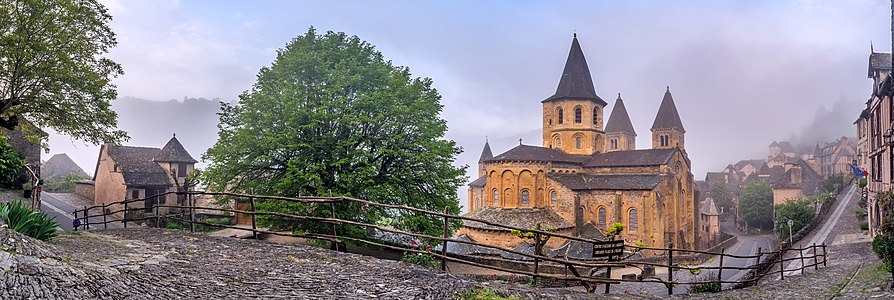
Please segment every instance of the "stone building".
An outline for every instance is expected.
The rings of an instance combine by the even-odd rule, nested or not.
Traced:
[[[883,216],[891,212],[886,212],[882,209],[877,200],[877,193],[891,191],[894,178],[894,168],[892,168],[892,161],[894,157],[894,149],[892,123],[892,95],[894,95],[894,83],[891,76],[892,57],[891,53],[876,53],[871,49],[868,61],[868,78],[872,79],[872,87],[870,96],[863,111],[855,122],[858,139],[858,152],[856,156],[859,166],[868,171],[867,200],[867,214],[870,236],[876,236]],[[892,43],[894,43],[894,31],[892,31]],[[894,13],[892,13],[892,24],[894,24]]]
[[[487,142],[479,162],[479,178],[469,185],[469,216],[532,229],[539,223],[544,227],[549,226],[562,233],[599,238],[607,227],[617,221],[626,226],[622,236],[629,244],[640,241],[652,246],[694,249],[698,243],[699,204],[695,200],[696,189],[689,159],[684,147],[685,131],[669,88],[665,92],[652,127],[651,148],[635,150],[635,132],[619,94],[607,125],[603,128],[603,114],[607,103],[597,95],[582,49],[575,36],[555,94],[540,102],[543,108],[543,146],[519,145],[494,157]],[[457,234],[476,241],[511,247],[521,245],[524,241],[505,230],[466,221]],[[558,247],[565,241],[551,238],[549,246]]]
[[[853,172],[849,165],[856,160],[857,151],[856,146],[848,137],[842,137],[835,141],[827,143],[821,147],[817,144],[817,148],[814,158],[818,167],[816,170],[821,176],[826,177],[835,174],[845,174]]]
[[[779,175],[770,182],[773,190],[773,198],[774,206],[787,201],[805,199],[818,193],[822,183],[823,177],[819,174],[804,160],[801,160],[796,163],[787,163],[782,166],[781,174]]]
[[[148,198],[145,202],[141,201],[128,204],[129,208],[141,208],[128,213],[152,213],[155,205],[163,203],[169,205],[177,204],[177,195],[166,195],[166,197],[154,197],[163,193],[176,191],[178,186],[183,186],[188,176],[194,168],[195,160],[174,136],[167,143],[163,148],[124,146],[105,144],[101,146],[97,164],[93,179],[93,201],[96,206],[128,199]],[[82,190],[90,187],[88,182],[79,182],[77,188]],[[122,209],[120,205],[109,206],[110,211]]]
[[[708,197],[701,201],[700,205],[701,209],[700,214],[700,240],[702,247],[706,248],[710,245],[720,242],[721,231],[720,230],[720,220],[719,218],[722,212],[718,209],[712,198]]]

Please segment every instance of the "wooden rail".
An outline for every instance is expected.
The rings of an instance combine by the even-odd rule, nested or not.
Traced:
[[[811,267],[817,271],[819,264],[826,265],[826,244],[768,252],[759,251],[754,255],[735,255],[725,253],[722,248],[720,253],[683,249],[639,246],[624,244],[625,253],[636,253],[644,250],[663,251],[667,257],[666,263],[611,259],[603,261],[561,259],[544,255],[541,250],[547,240],[552,237],[594,244],[602,241],[573,236],[542,230],[540,224],[532,228],[521,228],[478,219],[450,214],[446,207],[443,213],[401,205],[385,204],[349,197],[287,197],[243,194],[222,192],[192,192],[167,192],[151,197],[131,199],[87,207],[73,211],[76,231],[81,225],[85,229],[90,229],[90,225],[102,225],[105,229],[109,223],[121,222],[126,229],[128,223],[152,220],[157,228],[163,219],[189,223],[190,231],[196,231],[195,225],[251,231],[253,238],[258,239],[260,234],[316,239],[332,243],[334,248],[346,241],[405,252],[426,254],[441,260],[441,270],[447,271],[447,261],[465,264],[488,269],[532,277],[535,282],[539,278],[579,282],[593,292],[597,284],[605,284],[605,292],[610,293],[610,285],[625,282],[651,282],[668,286],[668,294],[673,294],[674,285],[731,284],[744,284],[756,282],[765,275],[779,274],[784,278],[785,272],[802,271]],[[400,211],[407,211],[429,216],[443,218],[444,236],[435,236],[355,221],[336,218],[334,214],[335,203],[349,202]],[[450,223],[453,219],[477,222],[510,231],[515,230],[534,234],[535,252],[531,254],[504,247],[450,238]],[[522,270],[476,262],[456,255],[450,256],[446,250],[448,243],[459,243],[492,249],[533,259],[533,271]],[[441,252],[412,248],[406,245],[393,245],[374,240],[337,235],[336,225],[361,227],[403,236],[442,242]],[[332,229],[331,233],[307,232],[298,234],[257,229],[257,215],[330,224]],[[333,212],[331,217],[306,216],[273,211],[261,211],[255,206],[256,201],[283,201],[310,204],[329,204]],[[196,209],[239,214],[250,217],[251,228],[200,221],[195,218]],[[667,268],[667,279],[640,274],[636,279],[613,279],[608,276],[595,276],[596,270],[603,268],[610,274],[610,268],[634,267],[643,270],[647,268]],[[248,199],[250,210],[216,207],[196,206],[193,198],[198,195],[222,196]],[[156,214],[135,218],[127,212],[146,211],[146,207],[134,207],[127,204],[141,202],[145,206],[147,200],[161,198],[171,194],[186,195],[186,205],[155,204],[151,209]],[[690,255],[695,254],[719,256],[719,266],[686,266],[674,263],[674,254]],[[722,275],[723,270],[764,270],[765,274],[738,281],[723,280]],[[694,274],[707,270],[717,270],[716,276],[703,276],[698,280],[674,279],[674,271],[687,270]],[[539,268],[546,261],[572,270],[573,276],[560,275],[543,272]],[[724,265],[725,259],[754,259],[754,264],[742,267]],[[801,267],[786,270],[783,263],[800,259]],[[182,210],[179,214],[159,214],[161,208]],[[777,261],[761,261],[762,256],[779,254]],[[783,258],[788,251],[799,252],[799,257]],[[107,211],[111,205],[123,205],[122,209]],[[107,216],[122,213],[125,217],[120,220]],[[103,217],[103,222],[90,221],[94,217]],[[577,268],[589,269],[589,272],[578,272]],[[767,267],[776,264],[780,265],[778,269]],[[90,214],[97,209],[101,209],[99,214]],[[814,253],[805,257],[804,251]],[[804,263],[805,259],[813,262]]]

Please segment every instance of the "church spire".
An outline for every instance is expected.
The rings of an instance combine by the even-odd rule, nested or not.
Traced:
[[[493,158],[493,156],[489,143],[486,138],[486,141],[483,149],[478,162],[480,163],[485,161],[486,160]]]
[[[634,128],[630,119],[623,101],[619,92],[614,106],[612,110],[611,114],[605,128],[606,133],[616,132],[620,132],[632,134],[633,136],[637,136],[636,135]]]
[[[572,42],[571,48],[559,83],[555,94],[543,101],[544,102],[563,99],[590,100],[596,102],[604,107],[607,103],[596,94],[592,78],[585,58],[575,32]]]
[[[677,129],[685,133],[685,130],[677,110],[672,96],[668,86],[651,129],[653,130],[660,129]]]

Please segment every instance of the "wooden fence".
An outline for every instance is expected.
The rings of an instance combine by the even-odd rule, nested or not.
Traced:
[[[93,226],[102,225],[105,229],[109,223],[120,222],[126,229],[129,223],[152,220],[157,228],[162,219],[175,220],[189,223],[190,231],[195,231],[197,223],[206,226],[250,231],[253,238],[258,239],[260,234],[305,238],[327,241],[337,245],[348,241],[405,252],[427,254],[439,259],[441,270],[447,271],[445,263],[449,261],[499,271],[531,277],[535,283],[539,279],[579,282],[592,292],[600,285],[605,285],[605,292],[609,293],[611,284],[626,282],[647,282],[665,285],[670,295],[675,285],[735,284],[740,285],[753,283],[765,275],[804,270],[813,267],[815,271],[820,264],[826,265],[826,245],[813,245],[803,248],[790,248],[785,251],[812,252],[812,256],[785,259],[782,252],[760,252],[754,255],[736,255],[725,253],[723,249],[719,253],[694,250],[656,247],[645,247],[623,244],[625,256],[645,250],[650,250],[666,256],[666,263],[628,260],[614,256],[602,261],[587,261],[550,257],[544,254],[543,247],[550,236],[595,245],[607,242],[541,230],[540,223],[534,228],[521,228],[463,216],[449,214],[446,207],[443,213],[401,205],[385,204],[349,197],[286,197],[242,194],[223,192],[168,192],[152,197],[131,199],[87,207],[73,212],[75,229],[81,226],[88,231]],[[328,204],[333,208],[336,203],[350,202],[397,211],[410,212],[443,219],[443,236],[436,236],[344,219],[301,215],[256,209],[256,201],[280,201],[310,204]],[[534,236],[534,253],[527,253],[508,248],[459,239],[451,239],[450,224],[452,220],[472,221]],[[516,269],[477,262],[447,253],[447,243],[460,243],[497,250],[533,259],[533,271]],[[336,225],[353,226],[421,239],[443,242],[440,251],[413,248],[408,245],[395,245],[372,239],[338,235]],[[331,232],[306,232],[302,233],[270,231],[258,228],[256,216],[272,216],[286,219],[312,221],[331,225]],[[205,222],[196,219],[195,210],[200,210],[250,215],[251,228]],[[195,206],[194,197],[198,195],[208,195],[247,199],[249,209]],[[164,197],[170,194],[184,196],[186,204],[180,205],[157,204],[152,207],[154,214],[135,218],[127,216],[130,211],[145,211],[145,207],[133,207],[132,203],[141,202],[145,205],[147,201],[157,197]],[[718,256],[719,266],[685,266],[674,262],[674,255],[701,255]],[[762,270],[762,276],[752,276],[748,279],[734,281],[722,279],[723,270]],[[704,270],[716,270],[716,274],[698,277],[694,280],[686,279],[674,280],[675,271],[688,270],[690,274],[698,274]],[[543,263],[563,266],[571,272],[572,276],[543,272],[537,267]],[[631,267],[641,271],[639,275],[610,278],[611,269]],[[753,264],[743,267],[729,266],[729,258],[753,260]],[[782,264],[799,258],[802,262],[800,268],[786,270]],[[177,209],[179,214],[160,214],[160,209]],[[657,268],[667,269],[666,279],[655,274]],[[761,258],[773,254],[779,254],[778,259],[770,261]],[[109,217],[120,213],[124,215],[123,220]],[[123,206],[120,210],[111,211],[109,206]],[[779,263],[779,269],[767,267]],[[597,271],[603,269],[605,274],[597,275]],[[812,260],[811,264],[805,264],[803,260]],[[101,222],[90,220],[101,217]],[[100,213],[92,215],[98,209]]]

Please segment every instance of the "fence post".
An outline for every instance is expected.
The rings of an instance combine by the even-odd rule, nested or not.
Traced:
[[[537,282],[537,275],[539,271],[539,262],[540,248],[542,250],[540,233],[535,231],[534,236],[535,240],[534,249],[534,273],[533,280],[535,287]],[[536,223],[535,230],[539,231],[541,228],[541,223]]]
[[[339,251],[338,238],[337,236],[336,225],[337,224],[333,223],[331,225],[332,230],[332,234],[335,240],[332,243],[331,251],[332,250]],[[331,216],[332,219],[336,219],[335,214],[335,212],[334,201],[330,202]],[[333,200],[331,190],[329,190],[328,193],[329,199],[327,200],[331,201]]]
[[[800,272],[803,276],[804,273],[804,269],[806,268],[806,265],[804,263],[803,248],[799,247],[799,253],[801,264],[802,264]]]
[[[78,211],[76,210],[74,211],[73,212],[74,217],[73,219],[73,225],[77,223],[74,221],[79,220],[78,215]],[[73,227],[73,231],[77,231],[78,229],[78,227],[74,226]]]
[[[817,257],[818,256],[816,244],[814,243],[812,247],[813,253],[813,258],[814,262],[813,263],[815,271],[818,270],[818,266]]]
[[[823,255],[823,264],[825,268],[826,266],[827,259],[826,252],[826,246],[824,242],[822,243]]]
[[[159,215],[159,208],[157,205],[154,207],[155,213],[155,217],[154,215],[155,221],[155,225],[156,229],[158,229],[160,228]]]
[[[445,215],[449,214],[448,206],[445,206],[444,211],[445,216],[444,217],[444,231],[443,231],[445,239],[443,244],[441,253],[443,257],[441,259],[441,268],[442,272],[447,270],[446,263],[446,258],[445,258],[447,254],[446,250],[447,246],[448,243],[446,239],[450,238],[449,237],[449,220],[447,216]]]
[[[666,283],[668,290],[668,295],[673,295],[673,266],[673,243],[671,243],[669,248],[668,246],[668,283]]]
[[[780,280],[784,280],[784,269],[783,262],[784,264],[783,255],[783,250],[781,249],[778,250],[779,255],[778,260],[779,260],[780,270]]]
[[[123,219],[123,226],[126,230],[127,226],[127,221],[128,207],[128,203],[127,199],[124,200]]]
[[[607,281],[605,283],[605,289],[604,293],[607,294],[611,293],[610,292],[610,284],[608,283],[608,279],[611,279],[611,268],[609,265],[606,270],[606,277]],[[607,258],[607,261],[611,262],[613,257],[610,254]],[[611,240],[615,240],[613,236]]]
[[[724,248],[721,248],[721,252],[719,264],[719,268],[717,276],[718,285],[719,283],[722,288],[722,283],[721,285],[722,280],[723,264],[725,253]]]
[[[254,239],[257,240],[259,239],[257,231],[256,220],[255,210],[256,210],[255,202],[255,198],[253,197],[249,197],[251,212],[252,210],[251,219],[252,231]]]
[[[84,206],[84,217],[85,223],[84,221],[85,230],[89,230],[89,210],[87,206]]]
[[[106,215],[107,208],[107,204],[104,203],[102,207],[103,225],[105,230],[106,229],[108,228],[107,225],[108,224],[107,219],[107,213]]]
[[[191,232],[195,232],[195,210],[194,205],[195,207],[195,202],[192,194],[187,193],[187,201],[190,208],[189,207],[190,219],[190,228]]]

